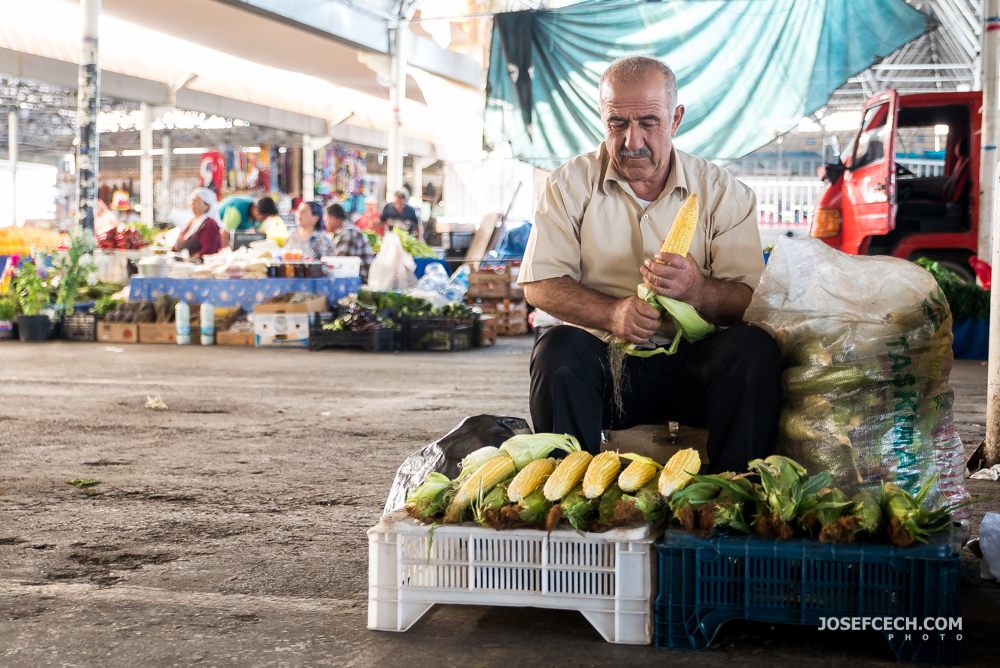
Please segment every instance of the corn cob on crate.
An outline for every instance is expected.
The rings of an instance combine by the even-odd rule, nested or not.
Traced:
[[[444,525],[433,527],[419,524],[401,513],[393,513],[369,530],[369,587],[368,628],[381,630],[406,631],[435,604],[493,605],[578,610],[609,643],[650,644],[652,628],[652,588],[655,567],[652,544],[656,534],[648,527],[614,530],[604,533],[585,533],[561,528],[550,532],[529,529],[498,531],[474,525]]]
[[[706,649],[726,621],[737,619],[818,627],[822,617],[879,618],[959,618],[960,558],[947,533],[929,545],[901,548],[883,544],[826,544],[800,539],[782,541],[743,536],[701,537],[670,529],[655,544],[659,562],[659,589],[655,606],[655,645],[677,649]],[[955,630],[941,632],[883,631],[898,660],[955,664],[959,645]]]

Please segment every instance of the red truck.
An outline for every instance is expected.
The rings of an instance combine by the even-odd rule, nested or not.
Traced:
[[[820,199],[809,234],[849,254],[889,255],[912,260],[922,257],[933,258],[970,281],[976,277],[968,261],[978,252],[979,187],[982,92],[936,93],[901,95],[892,90],[877,94],[866,102],[860,128],[847,150],[834,162],[820,168],[820,176],[830,184]],[[920,160],[932,140],[935,144],[937,160]]]

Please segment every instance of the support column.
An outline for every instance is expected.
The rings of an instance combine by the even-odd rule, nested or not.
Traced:
[[[304,201],[312,200],[315,196],[315,156],[313,144],[313,139],[311,135],[303,135],[302,168],[302,197]]]
[[[141,109],[143,126],[140,131],[140,196],[141,210],[140,219],[142,224],[152,227],[154,223],[154,195],[152,146],[153,140],[153,108],[147,103],[141,103]]]
[[[164,130],[162,137],[162,148],[163,152],[161,166],[161,183],[160,190],[161,220],[165,220],[169,216],[172,207],[171,196],[171,178],[172,156],[172,138],[169,130]]]
[[[408,25],[406,21],[401,19],[394,31],[392,59],[392,85],[390,91],[390,97],[393,113],[393,123],[390,129],[388,142],[387,171],[387,198],[391,198],[394,191],[402,187],[403,181],[403,168],[402,129],[403,123],[402,106],[406,98],[407,43]]]
[[[985,4],[985,24],[983,34],[983,129],[981,163],[981,192],[979,225],[980,257],[992,257],[992,284],[1000,286],[1000,224],[995,216],[996,174],[996,127],[997,105],[998,71],[998,50],[1000,46],[1000,0],[987,0]],[[984,463],[987,467],[1000,463],[1000,299],[991,300],[989,345],[986,430],[984,444]],[[985,242],[992,243],[992,254],[987,254],[990,245],[984,247],[984,231],[992,231],[991,238],[987,236]]]
[[[985,24],[982,33],[982,52],[981,56],[982,70],[982,125],[980,171],[980,193],[978,237],[978,256],[984,259],[991,257],[992,245],[991,241],[993,223],[996,218],[997,180],[997,125],[998,111],[997,107],[998,95],[998,58],[1000,58],[1000,0],[985,0]]]
[[[94,212],[98,189],[98,156],[99,147],[97,127],[100,82],[98,32],[101,0],[81,0],[83,19],[83,44],[78,76],[78,122],[76,160],[77,166],[77,222],[92,232],[94,225]]]
[[[14,227],[18,225],[17,208],[17,175],[18,153],[18,116],[16,111],[10,111],[8,114],[8,156],[11,172],[11,223]]]

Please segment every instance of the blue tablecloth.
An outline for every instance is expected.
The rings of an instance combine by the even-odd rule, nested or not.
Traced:
[[[240,306],[248,313],[252,312],[253,306],[269,298],[293,292],[307,292],[326,295],[332,305],[346,295],[358,292],[361,286],[361,278],[322,278],[214,279],[184,279],[133,277],[130,282],[130,301],[151,301],[162,295],[199,303],[209,302],[215,306]]]

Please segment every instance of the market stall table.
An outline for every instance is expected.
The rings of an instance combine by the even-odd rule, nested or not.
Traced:
[[[276,296],[294,292],[306,292],[325,295],[331,304],[348,295],[359,291],[361,287],[361,278],[304,278],[228,279],[184,279],[141,277],[133,277],[130,282],[129,297],[131,301],[154,301],[158,296],[166,295],[191,302],[210,303],[216,306],[239,306],[248,313],[252,312],[254,305]]]

